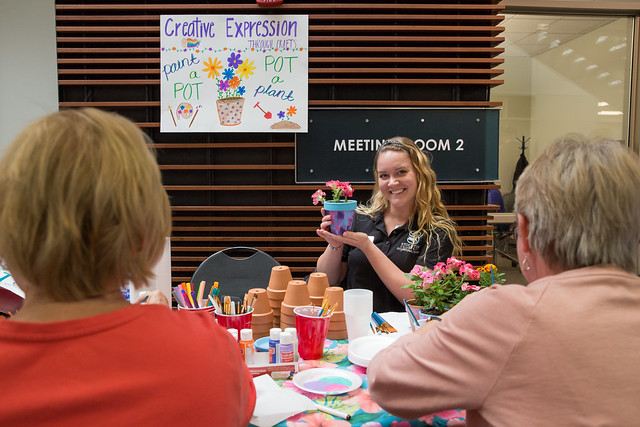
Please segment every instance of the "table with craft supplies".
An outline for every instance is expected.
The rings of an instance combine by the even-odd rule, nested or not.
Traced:
[[[299,360],[299,372],[294,378],[275,380],[279,387],[304,395],[320,406],[342,413],[343,417],[333,415],[321,410],[309,410],[292,416],[276,425],[281,426],[302,426],[307,425],[340,426],[353,425],[388,426],[392,425],[407,426],[465,426],[465,410],[451,410],[424,416],[414,420],[405,420],[390,414],[373,401],[369,394],[365,367],[352,363],[349,359],[349,340],[334,340],[326,339],[322,357],[317,360]],[[382,317],[398,329],[399,334],[378,335],[370,338],[394,340],[401,334],[411,332],[408,320],[400,324],[396,319],[406,319],[407,313],[382,313]],[[322,375],[333,378],[324,385]],[[350,415],[350,420],[344,420],[344,415]],[[353,357],[355,349],[352,349],[352,359],[359,361]],[[358,339],[352,344],[358,344]]]

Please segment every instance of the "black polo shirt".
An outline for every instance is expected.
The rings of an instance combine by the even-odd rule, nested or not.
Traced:
[[[352,231],[365,233],[382,252],[396,265],[404,272],[408,272],[417,264],[432,268],[436,263],[441,261],[445,262],[452,255],[453,245],[444,229],[429,236],[431,243],[427,252],[426,235],[417,236],[408,229],[408,223],[398,227],[387,236],[383,217],[381,213],[374,218],[356,212],[353,223]],[[387,288],[380,279],[362,251],[359,249],[348,245],[344,245],[342,261],[348,263],[347,275],[341,286],[346,289],[361,288],[373,290],[373,307],[375,312],[404,311],[404,307]],[[438,245],[438,236],[440,241]]]

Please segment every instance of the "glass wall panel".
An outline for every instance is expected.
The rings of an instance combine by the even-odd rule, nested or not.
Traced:
[[[633,19],[624,17],[547,15],[505,15],[504,70],[505,84],[492,89],[491,100],[504,102],[500,122],[500,177],[503,193],[511,192],[513,174],[521,153],[522,139],[527,140],[525,154],[529,162],[556,138],[569,132],[580,132],[589,136],[600,136],[627,141],[628,135]]]

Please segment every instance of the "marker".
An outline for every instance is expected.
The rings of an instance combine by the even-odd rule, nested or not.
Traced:
[[[351,419],[351,415],[322,405],[315,403],[314,404],[317,410],[324,412],[329,414],[346,420],[350,420]]]

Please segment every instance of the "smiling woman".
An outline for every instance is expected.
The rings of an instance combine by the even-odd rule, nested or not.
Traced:
[[[338,236],[328,231],[331,224],[331,218],[322,209],[323,219],[318,234],[330,244],[318,260],[317,270],[326,273],[331,284],[339,284],[348,289],[355,288],[371,289],[374,294],[374,311],[403,311],[402,300],[411,298],[411,291],[402,287],[408,283],[405,274],[417,265],[431,267],[453,255],[460,255],[461,244],[456,232],[454,222],[450,219],[442,202],[440,192],[436,186],[436,176],[427,157],[412,140],[404,137],[395,137],[385,141],[378,150],[374,159],[374,173],[375,183],[372,195],[367,204],[357,208],[351,232]]]

